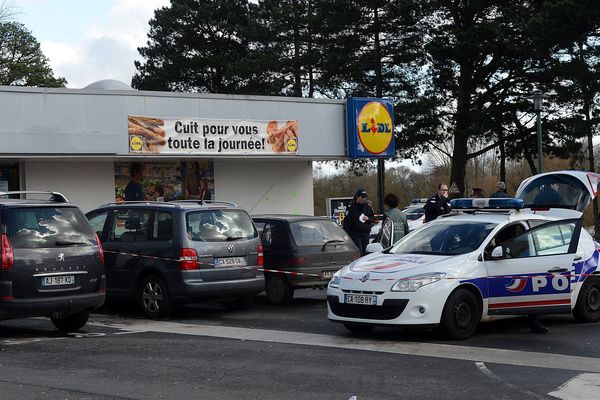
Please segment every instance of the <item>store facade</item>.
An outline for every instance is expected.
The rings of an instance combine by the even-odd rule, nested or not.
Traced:
[[[0,87],[0,113],[3,123],[0,127],[0,190],[54,190],[62,193],[86,211],[108,202],[125,200],[124,189],[130,179],[132,164],[142,165],[145,198],[188,199],[207,198],[234,202],[255,214],[264,213],[313,214],[312,161],[347,159],[345,101],[272,97],[191,94],[95,88],[83,89],[60,89]]]

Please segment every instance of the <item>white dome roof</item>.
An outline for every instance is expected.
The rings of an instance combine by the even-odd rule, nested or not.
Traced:
[[[125,83],[118,80],[112,79],[104,79],[106,80],[101,80],[90,84],[82,89],[103,90],[134,90],[132,87]]]

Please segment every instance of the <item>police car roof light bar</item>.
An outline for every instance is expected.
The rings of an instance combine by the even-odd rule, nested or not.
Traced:
[[[522,199],[510,198],[458,198],[450,201],[450,205],[453,210],[522,210],[524,207],[524,202]]]

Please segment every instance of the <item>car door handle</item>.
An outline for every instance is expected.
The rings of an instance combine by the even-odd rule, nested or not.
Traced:
[[[574,258],[574,261],[578,261],[582,259],[583,257],[583,255],[581,254],[576,254]]]
[[[566,268],[554,268],[549,270],[546,272],[553,273],[563,273],[568,271],[568,269]]]

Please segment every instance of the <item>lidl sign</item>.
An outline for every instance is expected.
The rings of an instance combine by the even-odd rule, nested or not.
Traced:
[[[347,99],[346,109],[347,113],[347,122],[348,156],[353,159],[360,158],[388,158],[393,156],[395,152],[394,135],[393,104],[391,100],[370,98],[351,98]]]

